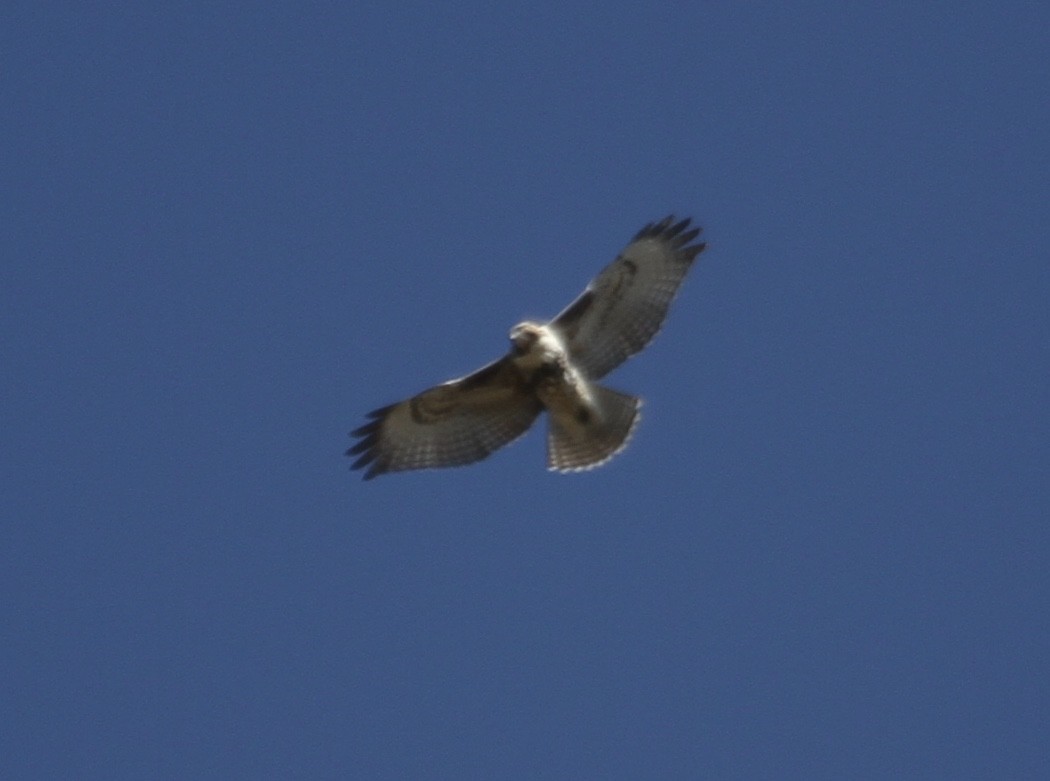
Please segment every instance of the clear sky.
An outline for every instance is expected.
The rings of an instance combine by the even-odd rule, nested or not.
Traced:
[[[6,3],[0,14],[0,312],[2,469],[0,775],[3,779],[568,778],[1050,778],[1050,5],[1043,3],[538,3]],[[709,242],[653,345],[606,380],[646,400],[632,446],[601,470],[566,477],[544,470],[544,427],[472,468],[359,479],[343,454],[366,411],[474,369],[504,353],[513,323],[558,312],[643,224],[671,212],[698,220]]]

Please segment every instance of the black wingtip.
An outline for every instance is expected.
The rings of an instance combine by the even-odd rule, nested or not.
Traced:
[[[366,447],[363,448],[359,445],[351,448],[347,451],[346,455],[350,457],[358,456],[351,466],[354,470],[363,468],[375,460],[378,454],[376,450],[370,446],[374,443],[367,443]]]
[[[634,240],[657,236],[664,232],[674,221],[675,217],[672,213],[661,220],[653,222],[647,224],[635,235]],[[684,222],[688,225],[688,217]]]
[[[691,262],[701,253],[706,249],[707,245],[704,241],[697,244],[680,249],[677,251]]]
[[[360,455],[349,468],[352,470],[366,470],[361,478],[366,482],[388,471],[385,465],[381,462],[377,461],[378,451],[373,448],[365,449],[362,454],[360,445],[365,443],[360,443],[356,446],[347,451],[346,455],[351,456]]]
[[[682,232],[691,223],[691,218],[686,218],[666,229],[664,235],[669,238],[676,236]],[[673,221],[673,215],[668,217],[668,219]]]
[[[357,428],[350,432],[350,436],[360,438],[374,437],[378,432],[381,421],[377,420],[373,420]]]
[[[346,456],[357,459],[351,465],[351,470],[359,470],[368,467],[363,477],[364,480],[369,480],[386,471],[381,462],[376,461],[379,455],[379,434],[383,417],[394,405],[388,405],[367,413],[368,422],[350,432],[350,436],[358,439],[345,452]]]
[[[634,240],[653,238],[668,242],[680,256],[691,261],[706,248],[706,243],[702,242],[690,245],[702,232],[702,228],[698,226],[686,231],[691,224],[692,218],[686,218],[676,222],[676,215],[670,214],[661,220],[649,223],[636,234]]]

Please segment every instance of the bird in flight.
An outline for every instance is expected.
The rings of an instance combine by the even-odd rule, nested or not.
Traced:
[[[639,419],[641,399],[597,384],[599,380],[630,357],[644,348],[661,328],[671,302],[690,267],[706,245],[695,241],[701,228],[689,228],[690,220],[668,217],[643,227],[614,261],[604,268],[579,297],[547,324],[526,321],[511,328],[509,353],[465,377],[442,383],[408,399],[368,413],[369,422],[350,433],[358,440],[346,453],[357,457],[351,468],[365,470],[365,481],[388,472],[458,466],[476,462],[524,434],[543,411],[548,413],[547,461],[550,470],[565,472],[587,470],[605,463],[625,447]]]

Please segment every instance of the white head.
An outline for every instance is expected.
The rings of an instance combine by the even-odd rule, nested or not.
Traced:
[[[529,353],[540,338],[542,331],[542,325],[529,321],[525,321],[514,326],[511,330],[509,335],[512,345],[512,349],[516,354],[521,355]]]

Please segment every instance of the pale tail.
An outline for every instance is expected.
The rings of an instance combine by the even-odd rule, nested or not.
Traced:
[[[548,468],[558,471],[575,471],[593,468],[605,462],[618,453],[625,447],[640,416],[639,409],[641,402],[638,398],[593,384],[590,389],[596,403],[596,412],[571,415],[567,412],[550,415],[548,438]]]

